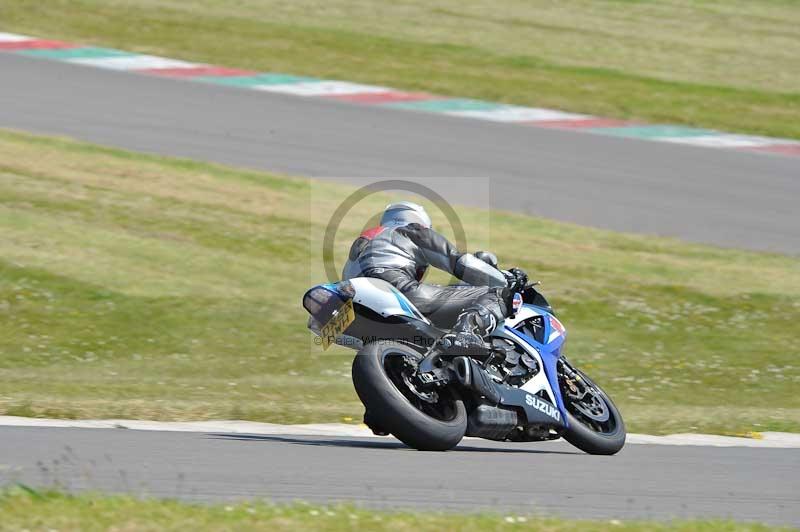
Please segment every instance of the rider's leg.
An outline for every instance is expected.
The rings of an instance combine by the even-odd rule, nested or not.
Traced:
[[[426,316],[439,328],[451,329],[458,320],[459,316],[469,309],[480,307],[485,309],[490,315],[494,317],[496,322],[500,322],[508,316],[506,298],[505,289],[456,285],[452,286],[440,286],[424,284],[418,284],[412,289],[401,290],[406,297]]]
[[[507,289],[465,286],[439,286],[420,284],[413,290],[404,291],[404,293],[418,309],[432,320],[434,324],[440,327],[451,329],[453,334],[447,335],[446,340],[457,347],[468,348],[485,346],[483,338],[490,334],[509,314],[509,294]]]
[[[508,289],[465,285],[455,285],[445,286],[425,284],[393,271],[383,271],[373,276],[384,279],[397,288],[414,304],[421,313],[429,318],[437,327],[453,330],[456,334],[461,333],[465,340],[470,333],[479,340],[493,331],[497,324],[502,322],[509,315],[510,303],[510,293]]]

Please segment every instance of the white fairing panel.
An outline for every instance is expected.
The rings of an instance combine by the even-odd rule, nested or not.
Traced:
[[[517,312],[514,317],[509,317],[504,321],[504,325],[513,328],[523,321],[532,317],[541,315],[529,306],[522,306]]]
[[[349,280],[355,291],[353,301],[368,308],[382,316],[404,316],[417,319],[426,323],[430,324],[429,320],[423,316],[415,306],[400,292],[389,283],[381,279],[361,277],[357,277]]]

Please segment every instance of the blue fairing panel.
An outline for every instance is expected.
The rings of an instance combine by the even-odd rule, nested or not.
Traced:
[[[550,339],[548,343],[540,343],[533,338],[516,329],[509,327],[504,329],[537,350],[541,357],[547,379],[559,410],[566,427],[567,423],[566,410],[558,381],[557,370],[557,364],[566,336],[566,332],[560,322],[551,314],[543,308],[530,305],[525,305],[544,317],[544,337],[546,341]]]

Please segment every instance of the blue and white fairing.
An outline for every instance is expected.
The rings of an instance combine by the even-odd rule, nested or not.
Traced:
[[[535,395],[543,391],[549,399],[559,410],[563,424],[567,426],[567,420],[566,411],[558,382],[557,365],[566,336],[566,330],[557,318],[544,308],[529,304],[523,304],[514,316],[506,319],[502,325],[497,327],[492,336],[506,339],[514,343],[539,363],[542,370],[520,387],[529,394]],[[515,328],[523,322],[537,316],[542,316],[544,330],[543,335],[544,343],[539,342],[534,338]]]
[[[341,285],[349,283],[353,290],[353,301],[385,317],[394,316],[403,316],[422,321],[430,325],[429,320],[398,290],[388,282],[377,278],[358,277],[336,284]]]
[[[355,278],[345,281],[316,285],[306,292],[303,299],[303,305],[310,314],[308,327],[315,335],[320,335],[322,324],[326,323],[331,317],[331,313],[345,301],[349,300],[371,310],[380,316],[387,317],[401,316],[418,321],[430,326],[431,322],[400,292],[393,286],[384,280],[373,278]],[[361,339],[341,334],[336,340],[337,344],[358,350],[364,345]]]

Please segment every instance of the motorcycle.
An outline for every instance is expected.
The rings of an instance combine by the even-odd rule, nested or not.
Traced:
[[[567,333],[546,299],[532,284],[517,287],[513,301],[513,314],[497,327],[487,340],[488,348],[464,354],[445,349],[443,337],[445,333],[419,312],[405,296],[385,280],[371,278],[355,278],[351,280],[314,286],[303,296],[303,306],[310,313],[308,328],[317,335],[324,349],[335,344],[357,349],[351,370],[354,387],[366,409],[365,422],[378,434],[390,433],[409,446],[419,450],[447,450],[455,447],[465,435],[498,441],[528,442],[563,439],[589,454],[613,455],[625,444],[626,432],[621,414],[609,396],[588,376],[569,362],[562,352]]]

